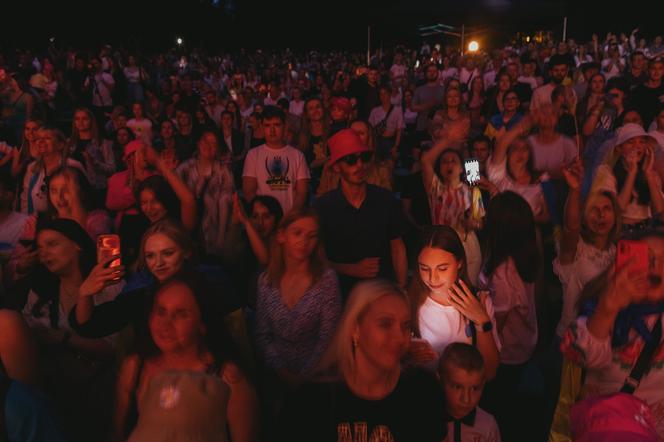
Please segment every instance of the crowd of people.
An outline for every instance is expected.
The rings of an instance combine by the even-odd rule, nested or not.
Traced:
[[[371,56],[345,52],[246,51],[216,54],[180,48],[153,55],[104,46],[94,53],[50,45],[45,51],[17,50],[0,54],[0,252],[1,259],[0,390],[5,402],[2,430],[10,441],[153,440],[227,441],[508,441],[600,437],[605,431],[659,441],[664,435],[662,315],[664,311],[664,46],[661,35],[647,41],[638,30],[582,43],[545,38],[479,52],[461,52],[454,46],[395,47]],[[100,244],[115,233],[121,242],[109,255],[100,253]]]

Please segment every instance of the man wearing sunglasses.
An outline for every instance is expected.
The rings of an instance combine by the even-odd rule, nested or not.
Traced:
[[[354,284],[359,280],[377,277],[393,279],[401,286],[405,287],[407,267],[406,250],[402,237],[407,228],[406,218],[398,201],[390,191],[366,183],[367,172],[373,156],[373,151],[363,143],[352,129],[343,129],[327,141],[330,153],[329,164],[340,177],[339,187],[323,195],[315,201],[314,206],[320,216],[321,232],[327,255],[338,274],[343,294],[347,295]]]

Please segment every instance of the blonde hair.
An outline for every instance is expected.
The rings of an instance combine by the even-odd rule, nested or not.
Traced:
[[[184,256],[192,256],[194,249],[189,233],[178,223],[168,218],[165,218],[151,225],[145,232],[141,240],[138,258],[138,267],[141,269],[147,269],[147,264],[145,258],[145,246],[148,239],[157,234],[163,234],[174,242],[178,247],[182,249]]]
[[[270,256],[267,268],[264,274],[268,284],[273,287],[278,287],[285,272],[284,246],[278,242],[278,233],[283,232],[292,224],[301,219],[310,218],[314,220],[319,227],[320,225],[318,214],[312,208],[304,208],[302,209],[294,209],[287,213],[281,220],[277,228],[277,234],[273,235],[271,242]],[[310,269],[313,279],[312,283],[316,282],[323,276],[326,266],[326,262],[322,243],[319,239],[315,248],[309,259]]]
[[[338,324],[336,332],[318,367],[314,372],[320,377],[331,376],[342,379],[348,379],[356,370],[355,350],[352,337],[356,328],[372,305],[379,300],[387,296],[395,296],[401,299],[410,310],[408,298],[404,291],[390,281],[378,279],[359,282],[353,289],[350,294]]]
[[[608,191],[592,191],[587,197],[584,202],[582,211],[581,236],[585,242],[589,243],[593,234],[588,227],[586,221],[588,210],[592,201],[598,198],[604,197],[610,200],[614,213],[614,224],[609,234],[609,244],[615,244],[621,236],[622,230],[622,212],[615,194]]]

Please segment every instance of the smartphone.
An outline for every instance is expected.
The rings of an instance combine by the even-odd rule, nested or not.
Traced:
[[[474,186],[479,182],[480,178],[480,173],[479,160],[472,158],[465,160],[464,165],[465,169],[466,179],[469,185]]]
[[[649,252],[647,243],[639,241],[627,240],[620,240],[617,245],[616,262],[616,267],[618,271],[625,266],[630,259],[631,259],[630,269],[635,272],[647,272],[649,267]]]
[[[99,235],[97,238],[97,262],[99,263],[107,261],[111,257],[120,255],[121,248],[120,247],[120,239],[118,235],[114,234],[109,234],[107,235]],[[110,268],[121,266],[121,260],[117,259],[112,261],[109,265]]]

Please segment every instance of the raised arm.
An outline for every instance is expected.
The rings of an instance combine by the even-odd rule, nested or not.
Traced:
[[[562,171],[569,188],[568,196],[565,204],[563,226],[560,242],[559,260],[561,264],[568,264],[572,262],[576,253],[576,250],[581,228],[581,186],[583,182],[583,166],[580,158],[577,157],[569,167],[564,167]]]
[[[469,124],[469,119],[464,119],[460,121],[452,123],[447,129],[443,135],[429,150],[422,153],[420,160],[422,171],[422,177],[427,194],[431,191],[431,186],[433,178],[435,174],[435,164],[438,157],[455,142],[463,139],[467,133]]]
[[[496,140],[496,144],[491,158],[492,164],[502,164],[506,159],[508,147],[521,135],[528,132],[532,126],[537,110],[531,110],[531,114],[525,116],[521,121],[508,131],[501,134],[502,130],[497,133]]]
[[[171,161],[165,161],[151,146],[145,146],[146,151],[145,156],[149,163],[154,165],[161,174],[167,181],[180,201],[181,209],[181,222],[184,228],[189,231],[193,231],[196,227],[197,213],[197,208],[195,196],[191,190],[176,172],[174,165]]]

